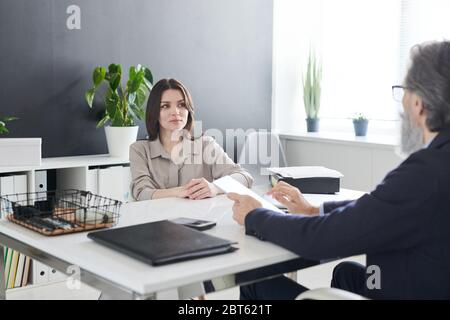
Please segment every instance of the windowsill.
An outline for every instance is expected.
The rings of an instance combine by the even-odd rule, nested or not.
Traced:
[[[383,148],[392,150],[398,145],[399,137],[394,135],[380,134],[372,134],[368,133],[368,135],[364,137],[356,137],[354,133],[336,132],[320,132],[316,133],[298,132],[279,132],[279,138],[287,140],[294,140],[314,142],[332,143],[355,146]]]

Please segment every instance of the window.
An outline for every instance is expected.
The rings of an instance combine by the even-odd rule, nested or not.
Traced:
[[[377,120],[380,128],[395,129],[398,118],[396,103],[392,98],[391,85],[401,84],[405,75],[410,49],[414,44],[429,40],[440,40],[450,37],[450,0],[274,0],[274,53],[273,76],[273,129],[283,132],[304,131],[305,119],[302,97],[302,71],[306,65],[307,55],[311,46],[322,55],[323,64],[322,99],[320,112],[321,124],[321,131],[352,130],[349,118],[356,112],[364,112],[370,119]]]
[[[343,118],[350,117],[358,111],[365,113],[369,118],[383,120],[396,120],[395,106],[392,100],[391,84],[396,82],[398,77],[398,58],[396,47],[399,39],[397,30],[400,17],[400,2],[391,0],[362,1],[358,0],[328,0],[323,2],[322,11],[322,26],[323,84],[322,115],[329,118]]]
[[[400,67],[402,76],[404,76],[407,70],[410,48],[416,44],[434,40],[450,40],[450,0],[401,0],[402,14],[400,28],[401,36],[400,49],[400,56],[401,62]]]

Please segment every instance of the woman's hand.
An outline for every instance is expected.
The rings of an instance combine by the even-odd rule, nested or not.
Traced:
[[[183,187],[186,188],[186,197],[192,200],[199,200],[216,196],[219,192],[219,189],[213,184],[209,182],[203,178],[198,179],[192,179],[188,184]]]
[[[272,190],[267,193],[269,195],[285,206],[286,206],[290,213],[297,213],[309,215],[319,215],[319,208],[312,205],[306,200],[298,188],[296,188],[284,182],[280,181],[276,185]]]
[[[182,186],[171,189],[172,190],[174,191],[174,196],[178,198],[187,198],[189,196],[188,185],[184,185],[186,186]]]

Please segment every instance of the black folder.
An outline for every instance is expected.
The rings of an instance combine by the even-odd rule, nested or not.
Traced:
[[[191,228],[165,220],[150,223],[89,233],[88,237],[99,243],[130,256],[155,266],[220,254],[231,252],[238,249],[232,246],[236,243],[209,235]]]

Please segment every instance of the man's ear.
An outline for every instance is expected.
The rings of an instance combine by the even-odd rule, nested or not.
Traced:
[[[423,115],[425,112],[425,108],[423,103],[423,99],[420,96],[416,95],[416,99],[415,104],[418,109],[419,113],[419,115]]]
[[[411,106],[412,104],[412,115],[413,115],[415,119],[417,119],[424,115],[425,111],[424,105],[423,103],[423,99],[419,96],[417,94],[413,93],[411,97],[412,101]]]
[[[414,121],[422,126],[426,126],[426,117],[427,119],[426,113],[426,109],[422,98],[416,94],[413,94],[412,99],[412,105],[411,116]]]

